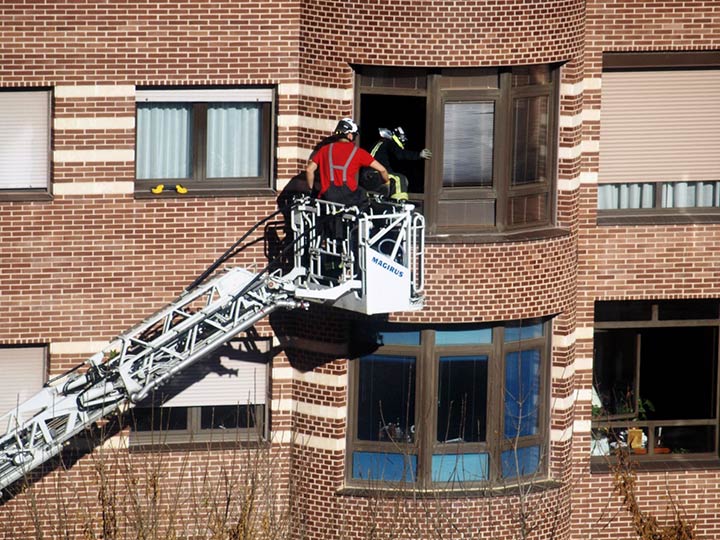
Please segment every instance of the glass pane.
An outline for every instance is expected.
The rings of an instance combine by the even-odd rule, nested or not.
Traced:
[[[515,478],[529,475],[537,472],[540,462],[540,446],[532,446],[528,447],[518,448],[517,451],[513,450],[509,450],[502,452],[501,460],[502,464],[502,474],[504,478]]]
[[[512,68],[512,86],[517,87],[533,85],[546,84],[550,82],[551,75],[550,66],[546,65],[535,65],[533,66],[518,66]]]
[[[243,405],[239,406],[231,405],[227,406],[202,407],[201,412],[201,429],[233,429],[254,427],[256,424],[256,420],[255,416],[256,412],[254,405]]]
[[[540,223],[544,223],[548,221],[548,197],[547,193],[532,194],[508,198],[508,225],[527,225]]]
[[[492,328],[487,328],[455,329],[440,330],[436,331],[436,345],[467,345],[492,344]]]
[[[161,432],[175,430],[187,430],[188,426],[188,409],[184,407],[159,407],[155,408],[151,407],[136,407],[131,410],[132,418],[132,422],[131,426],[137,431],[144,431]]]
[[[357,344],[361,344],[369,346],[374,345],[378,346],[389,345],[418,346],[420,343],[420,330],[410,328],[405,325],[388,325],[368,324],[365,322],[359,322],[354,327],[353,339]]]
[[[491,227],[495,225],[496,219],[496,200],[493,198],[485,199],[463,200],[456,199],[438,200],[438,223],[444,226],[453,227]]]
[[[493,183],[494,110],[494,102],[447,102],[444,107],[443,176],[443,186],[448,187],[477,186],[491,187]]]
[[[639,394],[644,410],[640,412],[640,419],[679,420],[695,419],[699,420],[715,418],[716,389],[717,381],[717,357],[718,327],[678,327],[672,328],[644,329],[641,333],[641,361]]]
[[[652,307],[653,303],[649,301],[597,301],[594,306],[595,322],[630,321],[649,321],[652,317]]]
[[[593,391],[592,404],[594,417],[601,420],[609,415],[635,415],[636,411],[635,381],[637,361],[637,334],[635,330],[613,330],[609,331],[596,332],[594,338]]]
[[[655,204],[655,185],[651,183],[625,183],[623,184],[603,184],[598,186],[598,209],[603,210],[634,209],[654,208]]]
[[[543,337],[543,323],[541,319],[532,319],[509,322],[505,328],[504,335],[505,342],[510,342],[526,340]]]
[[[662,208],[691,208],[714,207],[720,206],[720,182],[716,181],[709,181],[705,182],[682,182],[662,183],[661,202]]]
[[[369,452],[353,452],[353,457],[352,476],[354,479],[396,482],[400,481],[407,482],[413,482],[417,476],[417,456],[397,453]]]
[[[474,482],[488,480],[489,463],[488,454],[484,453],[474,453],[472,454],[436,454],[432,456],[432,482]]]
[[[599,429],[592,429],[591,434],[591,456],[605,456],[610,455],[612,446],[613,450],[616,446],[612,431],[604,428]]]
[[[380,441],[396,441],[413,442],[415,434],[415,357],[383,355],[371,355],[359,359],[359,368],[357,438],[361,440]]]
[[[438,401],[437,440],[446,443],[486,441],[488,366],[488,355],[477,355],[475,356],[444,356],[440,358],[438,390]]]
[[[136,178],[141,179],[172,179],[189,178],[191,174],[192,107],[190,104],[167,103],[145,103],[137,105],[137,139]]]
[[[548,127],[549,117],[548,106],[549,100],[547,96],[535,96],[537,97],[518,98],[514,100],[514,121],[513,166],[512,185],[521,185],[548,181],[547,177]]]
[[[537,434],[539,425],[540,375],[540,362],[541,356],[539,348],[517,352],[507,353],[505,363],[505,397],[504,434],[506,438],[513,438]]]
[[[208,104],[207,131],[207,178],[229,178],[252,177],[260,176],[261,172],[262,136],[262,104],[225,103]]]
[[[718,319],[720,302],[716,299],[698,300],[670,300],[658,302],[658,320],[665,320]]]
[[[704,453],[715,452],[715,430],[714,426],[665,426],[656,428],[655,436],[656,440],[655,447],[653,451],[655,454],[670,453],[676,454],[695,453]]]

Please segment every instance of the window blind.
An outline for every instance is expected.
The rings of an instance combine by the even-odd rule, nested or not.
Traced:
[[[230,405],[264,404],[266,400],[267,382],[267,359],[264,354],[243,352],[230,345],[221,347],[220,351],[198,361],[172,378],[157,391],[167,398],[162,406],[169,407],[211,406]]]
[[[9,91],[0,93],[0,189],[15,189],[48,188],[49,175],[50,121],[50,91]]]
[[[719,180],[720,173],[720,69],[672,70],[608,71],[603,73],[601,115],[599,182],[654,182]]]
[[[2,370],[2,377],[0,377],[0,416],[15,408],[21,403],[29,399],[41,389],[45,381],[45,347],[1,347],[0,352],[0,370]]]

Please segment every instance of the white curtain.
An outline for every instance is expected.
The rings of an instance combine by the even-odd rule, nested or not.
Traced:
[[[720,182],[716,181],[712,182],[686,182],[664,183],[662,187],[662,198],[661,203],[663,208],[681,208],[704,207],[720,207]]]
[[[148,103],[138,104],[137,119],[137,138],[136,177],[140,179],[179,179],[191,177],[191,160],[192,108],[191,104],[173,103]]]
[[[654,202],[654,184],[650,183],[627,183],[623,184],[602,184],[598,186],[598,209],[603,210],[628,209],[653,208]]]
[[[261,170],[262,109],[260,104],[248,103],[213,103],[208,106],[207,131],[207,167],[206,172],[208,178],[235,178],[260,176]]]

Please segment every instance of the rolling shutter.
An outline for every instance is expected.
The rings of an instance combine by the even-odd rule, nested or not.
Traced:
[[[9,91],[0,93],[0,189],[16,189],[47,188],[49,177],[50,119],[50,91]]]
[[[45,381],[45,347],[2,347],[0,351],[0,369],[2,373],[0,380],[0,415],[7,413],[21,403],[29,399],[41,389]]]
[[[264,404],[266,400],[268,370],[266,354],[256,352],[248,352],[239,350],[237,342],[221,347],[219,351],[201,360],[174,376],[167,384],[162,386],[159,390],[165,400],[162,406],[169,407],[211,406],[230,405]]]
[[[669,70],[608,71],[603,73],[602,86],[599,181],[605,183],[617,182],[628,183],[640,182],[681,181],[691,182],[720,179],[720,69],[677,69]]]

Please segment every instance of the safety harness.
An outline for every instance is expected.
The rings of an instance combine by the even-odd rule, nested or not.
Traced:
[[[347,172],[350,164],[356,152],[358,147],[353,145],[353,149],[344,165],[335,165],[333,161],[333,149],[334,143],[332,143],[329,148],[328,155],[329,153],[330,181],[330,186],[335,185],[335,170],[339,170],[343,172],[342,173],[343,184],[346,185],[348,184]]]

